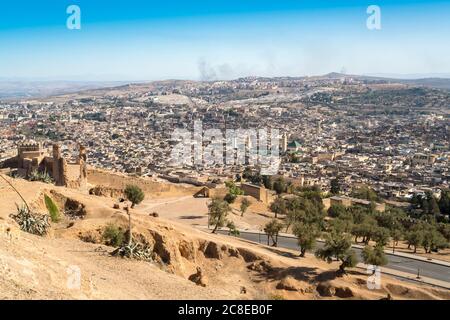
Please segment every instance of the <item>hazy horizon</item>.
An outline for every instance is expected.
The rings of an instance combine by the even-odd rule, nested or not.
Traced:
[[[49,83],[53,82],[78,83],[136,83],[143,82],[166,81],[206,81],[201,79],[189,78],[166,78],[144,79],[127,79],[126,77],[114,76],[85,76],[79,75],[81,76],[53,77],[39,77],[35,78],[19,77],[14,78],[0,77],[0,82],[7,83],[20,82],[27,83]],[[349,77],[354,76],[384,78],[398,80],[410,80],[435,79],[450,79],[450,73],[422,74],[398,74],[384,73],[362,74],[348,74],[342,74]],[[253,77],[259,78],[266,77],[270,78],[289,77],[295,78],[308,77],[319,77],[334,73],[341,74],[339,71],[331,71],[324,74],[300,75],[282,75],[264,76],[252,74],[245,75],[236,78],[224,79],[217,78],[209,81],[229,81],[236,80],[240,78]]]

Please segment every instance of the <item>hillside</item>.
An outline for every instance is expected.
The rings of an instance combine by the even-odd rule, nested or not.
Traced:
[[[450,292],[404,282],[383,276],[381,290],[368,290],[366,284],[367,275],[358,269],[351,270],[348,275],[341,278],[335,278],[336,263],[329,264],[317,260],[310,255],[303,259],[298,257],[298,252],[268,247],[221,235],[214,235],[173,220],[150,216],[148,212],[138,209],[132,210],[133,237],[152,248],[152,262],[138,261],[110,256],[114,248],[104,244],[101,235],[106,225],[112,223],[126,229],[128,219],[122,204],[118,209],[114,209],[117,199],[90,195],[76,191],[41,183],[16,179],[11,181],[31,205],[34,211],[45,213],[44,195],[50,196],[62,212],[67,212],[58,223],[54,223],[49,234],[43,238],[22,232],[9,215],[15,212],[15,204],[20,199],[4,182],[0,183],[0,198],[3,204],[0,210],[0,298],[5,299],[270,299],[275,298],[298,299],[382,299],[389,294],[395,299],[450,299]],[[75,269],[81,270],[81,286],[74,288],[70,284]]]

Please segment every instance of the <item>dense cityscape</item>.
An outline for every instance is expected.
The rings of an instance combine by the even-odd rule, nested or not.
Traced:
[[[184,167],[170,163],[170,151],[176,143],[171,136],[175,127],[192,129],[195,120],[202,120],[203,128],[228,129],[250,129],[271,128],[279,130],[281,162],[278,174],[302,186],[317,186],[324,191],[330,191],[332,179],[338,178],[343,191],[348,194],[352,189],[367,184],[386,199],[407,200],[431,190],[438,198],[440,190],[448,188],[450,179],[450,93],[445,90],[406,85],[392,81],[337,74],[330,74],[322,77],[290,78],[244,78],[232,81],[195,82],[191,81],[170,81],[139,84],[48,98],[0,103],[0,127],[1,137],[0,158],[4,160],[16,154],[18,144],[33,140],[48,148],[55,142],[62,143],[65,156],[74,156],[77,142],[88,147],[88,165],[109,170],[147,176],[177,177],[201,183],[226,180],[242,172],[244,167],[227,165]]]

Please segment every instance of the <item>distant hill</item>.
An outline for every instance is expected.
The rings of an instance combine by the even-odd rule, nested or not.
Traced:
[[[83,81],[40,81],[0,80],[0,99],[16,99],[35,98],[51,96],[77,92],[85,90],[98,89],[108,87],[115,87],[123,84],[126,82],[119,82],[113,81],[109,82]]]
[[[87,93],[91,90],[108,89],[121,90],[125,90],[130,86],[147,86],[150,84],[155,86],[171,84],[174,86],[181,83],[194,83],[197,81],[183,80],[170,80],[135,83],[124,81],[39,81],[5,80],[0,78],[0,99],[4,100],[11,99],[18,99],[41,98],[79,93],[83,92]],[[321,76],[299,77],[247,77],[234,80],[235,81],[247,81],[250,79],[257,79],[261,81],[286,80],[315,79],[334,79],[351,78],[364,81],[385,81],[389,83],[398,83],[415,86],[421,86],[440,89],[450,89],[450,78],[441,78],[437,77],[414,79],[401,79],[378,76],[354,75],[333,72]]]
[[[346,78],[350,77],[354,79],[369,81],[386,81],[392,83],[399,83],[416,86],[421,86],[433,88],[444,89],[450,89],[450,78],[440,78],[436,77],[430,78],[406,79],[391,78],[387,77],[375,76],[355,75],[351,75],[333,72],[320,77],[322,78],[335,79]]]

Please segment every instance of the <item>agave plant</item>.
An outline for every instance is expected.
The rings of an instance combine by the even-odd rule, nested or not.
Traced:
[[[131,243],[124,243],[118,248],[112,252],[112,256],[117,256],[129,258],[139,260],[148,261],[152,261],[152,250],[148,244],[142,244],[133,240],[132,239]]]
[[[29,175],[28,179],[31,181],[38,181],[50,184],[51,183],[53,183],[53,179],[52,178],[47,171],[43,171],[43,172],[37,170],[33,170]]]
[[[20,206],[16,204],[17,210],[17,214],[11,216],[19,225],[22,230],[29,233],[37,235],[42,236],[46,235],[49,227],[50,226],[49,221],[49,215],[41,215],[32,213],[28,207],[24,205]]]

